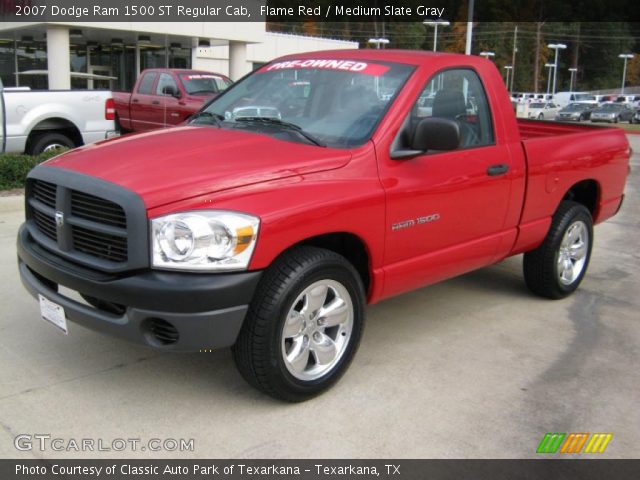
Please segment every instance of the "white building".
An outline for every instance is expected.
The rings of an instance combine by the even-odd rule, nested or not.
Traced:
[[[0,76],[5,86],[29,86],[33,88],[65,89],[74,88],[106,88],[128,90],[132,88],[140,71],[146,68],[161,67],[202,69],[222,73],[236,80],[260,65],[278,56],[293,53],[331,49],[359,48],[357,42],[351,42],[266,32],[264,22],[141,22],[8,23],[0,23]]]

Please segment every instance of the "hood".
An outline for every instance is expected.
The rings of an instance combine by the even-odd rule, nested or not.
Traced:
[[[136,192],[143,200],[148,209],[196,196],[282,178],[339,168],[347,164],[352,156],[348,150],[326,148],[281,140],[262,134],[211,127],[185,126],[126,136],[101,142],[76,149],[46,162],[47,166],[66,169],[105,180]]]

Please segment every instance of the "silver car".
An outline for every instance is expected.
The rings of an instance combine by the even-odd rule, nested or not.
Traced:
[[[600,122],[617,123],[623,121],[627,121],[631,124],[635,112],[629,105],[621,103],[606,103],[592,112],[591,117],[591,122]]]

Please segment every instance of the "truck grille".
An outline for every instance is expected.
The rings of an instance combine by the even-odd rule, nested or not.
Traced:
[[[72,227],[73,246],[75,250],[106,260],[118,262],[123,262],[127,260],[127,240],[126,238],[94,231],[76,226]]]
[[[71,191],[71,211],[72,215],[89,220],[97,221],[104,224],[126,229],[126,216],[121,206],[107,200],[88,194],[76,191]]]
[[[46,237],[54,241],[57,247],[71,255],[79,253],[102,260],[115,263],[127,262],[128,256],[128,243],[127,218],[123,207],[109,200],[90,194],[37,179],[32,179],[28,189],[29,215],[38,231]],[[57,223],[57,215],[63,217],[61,223]]]
[[[55,208],[56,202],[56,186],[48,182],[42,181],[36,181],[33,185],[33,197],[48,207]]]
[[[56,226],[54,218],[34,209],[34,216],[35,222],[39,230],[48,237],[53,240],[57,242],[57,237]]]

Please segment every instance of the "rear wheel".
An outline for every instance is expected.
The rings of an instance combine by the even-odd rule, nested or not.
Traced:
[[[357,350],[364,324],[364,290],[361,279],[352,265],[343,257],[331,251],[314,247],[297,247],[282,255],[266,272],[259,286],[242,329],[233,350],[235,362],[243,377],[254,387],[276,398],[293,402],[303,401],[320,393],[332,386],[346,370]]]
[[[536,249],[525,254],[523,266],[525,282],[530,290],[541,296],[553,299],[559,299],[567,296],[577,289],[587,270],[591,254],[593,234],[592,218],[588,209],[582,205],[571,201],[563,201],[554,216],[550,229],[543,243]]]
[[[65,148],[73,148],[76,146],[73,140],[65,135],[60,133],[55,132],[53,133],[47,133],[37,134],[31,142],[31,146],[28,153],[32,155],[37,155],[41,153],[64,149]]]

